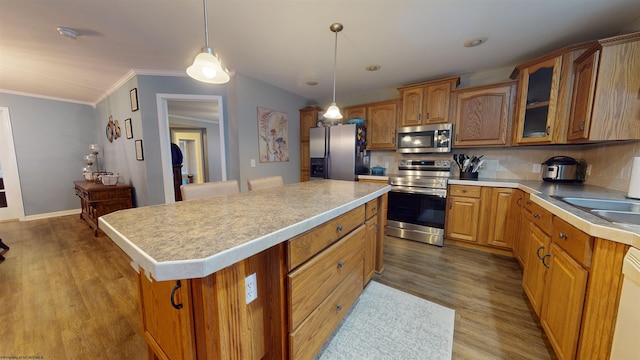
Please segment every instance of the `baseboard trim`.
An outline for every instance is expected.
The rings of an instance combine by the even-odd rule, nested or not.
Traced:
[[[44,219],[64,216],[71,215],[76,215],[81,213],[81,209],[74,209],[72,210],[67,210],[55,212],[38,214],[26,216],[22,219],[19,220],[21,221],[28,221]]]

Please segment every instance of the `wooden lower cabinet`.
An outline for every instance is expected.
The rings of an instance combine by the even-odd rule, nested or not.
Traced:
[[[551,238],[532,222],[528,220],[527,227],[529,232],[528,247],[528,254],[523,276],[523,288],[536,314],[540,317],[542,305],[544,289],[544,282],[548,265],[548,254]]]
[[[491,203],[487,239],[487,244],[492,246],[501,247],[509,249],[513,249],[513,224],[517,221],[511,216],[512,210],[512,200],[515,189],[507,188],[492,188],[490,198]]]
[[[94,181],[74,181],[76,195],[80,198],[81,204],[81,219],[85,220],[94,231],[94,236],[98,236],[98,218],[103,215],[119,210],[132,208],[132,187],[129,185],[104,185],[100,182]]]
[[[445,237],[456,240],[460,240],[468,242],[478,242],[478,234],[480,214],[480,192],[481,188],[473,186],[450,185],[446,215],[445,228]]]
[[[551,244],[549,269],[544,287],[544,295],[542,311],[540,318],[541,323],[559,359],[575,359],[585,296],[588,274],[586,270],[556,244]]]

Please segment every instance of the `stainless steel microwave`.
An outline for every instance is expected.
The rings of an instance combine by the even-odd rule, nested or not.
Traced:
[[[440,124],[406,127],[401,127],[397,129],[397,152],[402,153],[446,153],[451,152],[451,146],[453,130],[453,124],[448,123],[444,124]]]

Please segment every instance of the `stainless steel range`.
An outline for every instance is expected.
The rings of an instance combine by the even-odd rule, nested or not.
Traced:
[[[447,182],[451,172],[451,162],[447,160],[430,160],[401,160],[398,169],[398,174],[389,177],[389,182],[391,189],[388,195],[388,220],[386,230],[387,235],[418,241],[439,246],[443,245],[447,187]]]

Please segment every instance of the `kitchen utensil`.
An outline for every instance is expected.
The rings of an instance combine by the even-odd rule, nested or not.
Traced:
[[[477,173],[479,169],[482,165],[484,162],[484,160],[482,160],[478,162],[473,166],[472,172],[474,173]]]
[[[584,181],[584,172],[585,166],[584,162],[580,162],[568,156],[554,156],[542,163],[541,174],[542,179],[546,181],[568,181],[566,182],[577,181],[581,182]]]
[[[371,168],[371,175],[384,176],[386,168],[378,166],[376,166]]]

